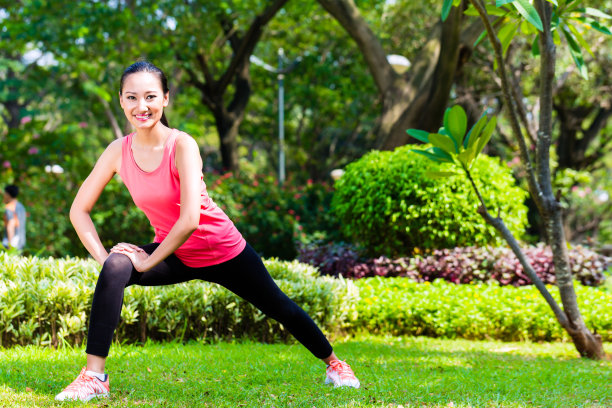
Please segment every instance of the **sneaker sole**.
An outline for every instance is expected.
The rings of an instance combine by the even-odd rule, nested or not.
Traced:
[[[65,399],[61,399],[55,398],[56,401],[64,402],[70,402],[79,401],[86,402],[90,401],[95,398],[108,398],[110,397],[110,393],[108,391],[107,393],[91,395],[82,400],[78,398],[72,399],[67,398]]]
[[[342,382],[338,377],[336,382],[332,377],[328,375],[325,380],[325,384],[333,384],[335,388],[337,387],[341,387],[345,386],[352,387],[357,389],[360,388],[360,382],[357,380],[349,380],[345,383],[341,384],[337,384]]]

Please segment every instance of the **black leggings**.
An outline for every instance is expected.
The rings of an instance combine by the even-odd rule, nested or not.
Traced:
[[[217,265],[197,268],[187,267],[173,254],[150,270],[143,273],[136,271],[128,257],[122,254],[111,254],[104,263],[98,279],[94,294],[91,312],[86,353],[103,357],[108,355],[114,332],[119,321],[125,288],[131,285],[152,286],[168,285],[196,279],[218,283],[252,304],[268,316],[278,321],[317,358],[325,358],[331,355],[332,347],[322,332],[309,316],[280,290],[269,274],[260,258],[248,243],[244,250],[235,258]],[[159,244],[149,244],[142,247],[148,254],[152,253]]]

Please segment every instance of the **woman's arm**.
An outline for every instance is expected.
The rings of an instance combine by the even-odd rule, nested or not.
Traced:
[[[196,141],[191,137],[183,134],[177,139],[175,161],[180,179],[180,215],[168,234],[152,254],[148,256],[136,246],[129,244],[119,244],[111,252],[123,253],[129,256],[138,272],[144,272],[150,269],[168,257],[186,241],[198,227],[200,218],[201,198],[201,192],[202,162]]]
[[[91,211],[103,190],[115,173],[118,173],[121,163],[121,140],[114,140],[107,148],[100,157],[93,169],[81,186],[72,204],[70,211],[70,219],[82,243],[94,259],[95,259],[101,266],[109,255],[103,246],[90,216]]]

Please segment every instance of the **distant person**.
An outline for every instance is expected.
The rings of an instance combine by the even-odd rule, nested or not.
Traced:
[[[21,250],[25,247],[26,239],[26,211],[24,206],[17,199],[19,192],[19,188],[15,185],[7,185],[4,189],[4,194],[3,201],[5,205],[4,214],[4,233],[2,243],[5,248],[12,248]]]
[[[135,132],[112,142],[102,154],[90,174],[79,189],[70,211],[70,218],[81,241],[91,255],[102,267],[93,296],[87,342],[87,364],[75,380],[56,396],[56,400],[86,400],[109,395],[109,379],[105,371],[105,363],[120,316],[125,288],[132,285],[152,286],[169,285],[192,280],[203,280],[220,284],[252,304],[285,327],[315,356],[327,364],[325,383],[358,388],[360,383],[347,363],[337,358],[328,340],[307,313],[282,292],[268,273],[261,259],[245,240],[229,218],[208,196],[202,173],[202,162],[196,141],[188,134],[169,127],[163,111],[170,100],[166,77],[160,69],[148,62],[136,62],[125,70],[120,80],[119,93],[120,105]],[[107,253],[99,238],[90,214],[102,191],[115,174],[119,174],[136,204],[146,215],[155,230],[154,243],[143,245],[118,243]]]

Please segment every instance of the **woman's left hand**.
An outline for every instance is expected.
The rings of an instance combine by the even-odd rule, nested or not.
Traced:
[[[149,268],[146,267],[145,262],[150,256],[141,248],[135,245],[127,243],[119,243],[112,247],[110,252],[113,253],[123,254],[127,256],[131,261],[135,269],[139,272],[146,272]]]

